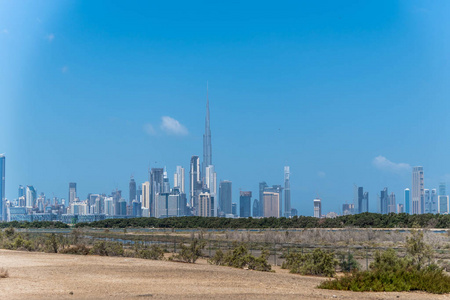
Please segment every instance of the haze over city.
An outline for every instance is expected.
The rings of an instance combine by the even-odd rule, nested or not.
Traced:
[[[209,88],[213,156],[217,180],[231,180],[233,184],[233,202],[238,202],[240,189],[257,194],[259,182],[283,185],[283,168],[290,165],[292,206],[302,215],[313,215],[312,199],[321,197],[323,212],[341,212],[342,203],[353,201],[353,185],[363,186],[371,194],[369,211],[376,211],[376,195],[386,186],[397,195],[397,201],[402,202],[404,188],[411,188],[412,166],[424,166],[426,189],[438,188],[439,182],[449,182],[449,147],[447,113],[449,106],[449,29],[446,11],[449,3],[420,1],[360,3],[326,1],[315,3],[287,3],[274,10],[270,3],[216,5],[211,3],[141,4],[139,8],[129,3],[107,5],[103,2],[87,3],[52,1],[32,1],[24,11],[12,1],[0,1],[0,152],[7,156],[6,199],[16,199],[18,185],[31,185],[48,196],[67,197],[69,182],[76,182],[80,198],[90,193],[108,193],[117,188],[126,192],[131,174],[139,185],[148,179],[148,168],[167,167],[170,182],[178,164],[188,170],[192,154],[202,157],[207,84]]]

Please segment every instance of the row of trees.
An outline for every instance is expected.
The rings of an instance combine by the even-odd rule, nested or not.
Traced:
[[[259,229],[270,228],[343,228],[347,227],[368,228],[450,228],[450,215],[426,214],[419,215],[401,214],[387,214],[363,213],[361,214],[322,219],[311,217],[302,216],[290,218],[262,218],[258,219],[252,218],[241,218],[235,219],[211,217],[176,217],[159,219],[155,218],[112,219],[105,220],[89,223],[78,223],[75,227],[114,228],[125,228],[129,227],[142,228],[203,228],[226,229],[249,228]]]
[[[68,228],[70,227],[66,224],[58,221],[59,222],[47,221],[43,221],[23,222],[14,221],[10,222],[0,222],[0,228],[6,228],[10,227],[17,228],[25,228],[23,229],[30,228],[58,228],[65,229],[63,228]]]

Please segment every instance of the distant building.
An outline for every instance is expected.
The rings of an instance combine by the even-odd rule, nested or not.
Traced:
[[[390,196],[389,195],[388,209],[387,213],[396,213],[397,211],[396,202],[396,198],[394,193],[392,192]]]
[[[411,197],[410,196],[410,189],[408,188],[407,187],[404,191],[404,201],[405,213],[411,213],[410,208]]]
[[[36,203],[36,191],[33,186],[27,186],[26,189],[26,207],[32,209],[30,208],[34,208]]]
[[[219,211],[226,215],[227,214],[233,213],[234,214],[232,211],[232,182],[230,181],[224,180],[226,181],[221,181],[219,185]]]
[[[317,198],[313,200],[314,204],[314,217],[317,218],[321,218],[322,214],[321,205],[321,199]]]
[[[198,197],[199,195],[202,191],[202,184],[200,170],[200,160],[198,156],[193,156],[191,157],[190,168],[190,195],[189,199],[190,203],[190,207],[194,209],[194,211],[198,209]]]
[[[77,198],[77,190],[76,183],[71,182],[70,184],[69,182],[69,198],[68,196],[69,206],[73,201],[74,203],[76,196]]]
[[[424,211],[424,174],[423,167],[419,166],[413,168],[412,177],[412,183],[411,204],[412,204],[411,209],[411,214],[422,214]]]
[[[334,218],[338,217],[338,214],[334,212],[330,212],[326,214],[326,218]]]
[[[343,204],[342,211],[343,215],[349,215],[353,214],[354,210],[354,204],[349,204],[345,203],[347,204]]]
[[[106,197],[104,201],[105,209],[105,214],[109,216],[113,216],[115,214],[114,211],[113,201],[113,197]]]
[[[199,195],[199,205],[198,216],[206,217],[210,217],[214,216],[214,200],[208,192],[204,192]]]
[[[263,194],[265,190],[266,186],[267,188],[268,186],[266,182],[260,182],[259,185],[259,211],[258,216],[262,217],[263,215],[264,217],[264,203]]]
[[[368,212],[369,202],[369,196],[368,192],[364,192],[363,189],[363,187],[358,187],[358,213],[361,213]]]
[[[142,216],[145,217],[150,217],[150,183],[149,181],[142,183]]]
[[[237,215],[237,205],[236,203],[232,203],[232,213],[233,217],[236,217]],[[226,216],[229,215],[231,214],[226,214]]]
[[[280,217],[280,194],[276,192],[265,192],[263,193],[264,213],[264,217]]]
[[[254,199],[253,204],[252,210],[253,214],[252,213],[253,217],[257,217],[261,216],[259,214],[260,209],[259,208],[259,203],[258,199]]]
[[[397,213],[399,214],[404,213],[404,205],[402,204],[398,204],[397,207]]]
[[[437,190],[432,188],[430,198],[431,205],[430,209],[431,207],[430,213],[435,214],[437,214],[439,211],[439,206]]]
[[[158,193],[162,193],[164,188],[164,169],[162,168],[152,168],[150,174],[150,216],[153,217],[155,216],[155,208],[156,196]]]
[[[181,193],[185,193],[185,169],[181,166],[177,166],[176,169],[176,171],[174,175],[174,187],[178,187],[180,189]]]
[[[129,184],[129,197],[128,201],[129,205],[132,205],[132,203],[135,199],[136,201],[136,183],[133,177],[131,177]]]
[[[441,214],[448,214],[449,212],[449,198],[446,194],[446,184],[444,183],[440,183],[439,186],[438,206],[438,212]]]
[[[290,168],[289,166],[285,166],[284,169],[284,187],[285,191],[284,212],[284,216],[288,218],[291,216],[291,199],[290,180]]]
[[[278,215],[279,217],[283,216],[282,203],[282,191],[283,189],[281,185],[274,185],[270,187],[266,186],[264,189],[264,192],[267,192],[274,193],[278,194],[278,201],[279,211]],[[265,200],[264,203],[264,215],[266,215],[265,209]]]
[[[251,204],[252,192],[250,191],[241,191],[240,194],[240,217],[247,218],[251,216]]]
[[[388,214],[389,212],[389,199],[388,188],[386,187],[380,192],[379,201],[379,213],[384,214]]]
[[[294,216],[298,216],[298,210],[294,208],[291,208],[291,216],[293,217]]]

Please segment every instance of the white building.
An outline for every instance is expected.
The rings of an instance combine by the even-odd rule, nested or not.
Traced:
[[[321,205],[321,199],[319,198],[317,198],[313,200],[314,204],[314,217],[316,218],[320,218],[322,216]]]

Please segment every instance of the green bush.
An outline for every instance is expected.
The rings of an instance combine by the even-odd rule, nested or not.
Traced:
[[[335,275],[338,262],[335,258],[333,252],[326,252],[320,249],[316,249],[311,253],[307,253],[303,254],[299,252],[293,252],[287,255],[286,256],[286,261],[282,265],[282,269],[289,269],[291,273],[296,273],[304,275],[312,275],[333,277]]]
[[[83,255],[87,255],[90,253],[90,249],[84,245],[83,244],[79,244],[79,245],[70,246],[61,250],[60,253],[65,254],[70,254]]]
[[[360,269],[360,265],[359,264],[351,253],[349,252],[347,255],[343,254],[340,255],[340,263],[339,263],[342,272],[351,272],[351,271]]]
[[[225,254],[219,249],[212,258],[207,261],[211,264],[227,266],[238,268],[247,268],[252,270],[263,271],[271,271],[271,266],[268,262],[269,252],[265,250],[262,253],[260,257],[256,257],[248,253],[248,250],[245,245],[241,244],[242,245],[236,245],[234,249],[230,250]]]
[[[90,254],[98,255],[103,256],[123,256],[124,254],[123,244],[118,242],[113,242],[97,241],[90,250]]]
[[[202,256],[202,250],[205,248],[206,244],[204,241],[200,241],[196,239],[194,239],[189,246],[187,246],[182,243],[180,244],[181,252],[171,257],[171,260],[180,261],[190,263],[194,263],[196,262],[198,258]]]
[[[164,258],[164,250],[160,247],[157,245],[153,245],[148,249],[139,250],[137,255],[139,258],[155,260],[163,260]]]
[[[444,273],[442,268],[439,267],[431,262],[432,252],[431,248],[423,240],[423,233],[419,232],[413,232],[411,236],[407,238],[406,245],[406,257],[399,257],[396,252],[392,249],[382,252],[376,252],[374,262],[370,264],[370,271],[355,271],[340,278],[324,282],[318,287],[326,289],[361,291],[408,291],[417,290],[441,294],[450,292],[450,276]]]

